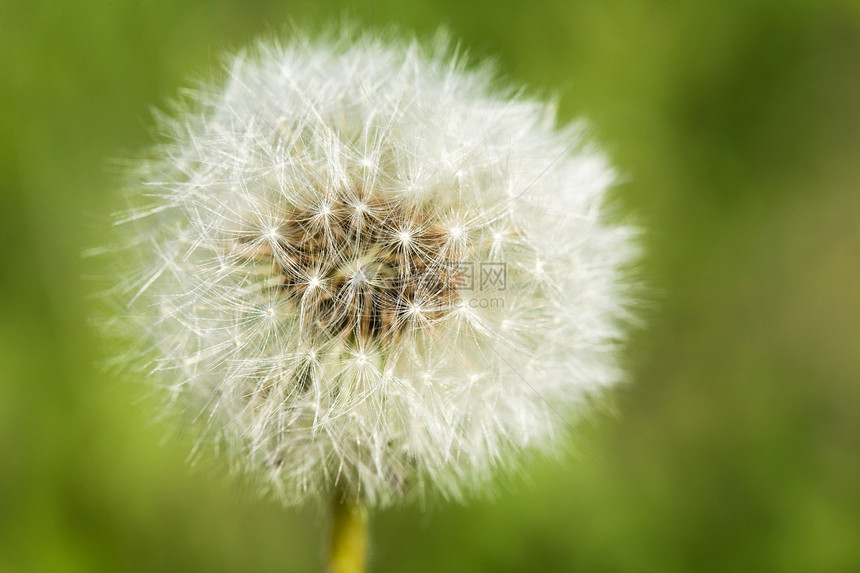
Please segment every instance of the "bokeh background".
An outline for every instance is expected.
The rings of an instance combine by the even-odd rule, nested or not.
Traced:
[[[495,57],[502,75],[539,93],[558,94],[563,121],[586,115],[594,121],[593,134],[608,150],[626,179],[615,194],[647,231],[642,274],[650,292],[645,322],[624,352],[632,383],[617,393],[612,406],[577,425],[601,458],[574,435],[562,460],[531,462],[522,475],[501,487],[496,501],[381,511],[374,515],[371,571],[860,572],[860,3],[814,0],[504,2],[500,0],[341,3],[241,1],[1,1],[0,6],[0,536],[0,572],[261,572],[321,570],[326,523],[313,508],[289,511],[257,499],[210,466],[190,470],[184,461],[191,441],[172,437],[154,419],[155,403],[96,367],[103,353],[88,321],[93,305],[82,250],[106,240],[98,233],[118,180],[109,158],[132,155],[152,142],[150,110],[196,77],[215,73],[221,53],[288,24],[313,28],[347,13],[369,26],[397,25],[426,36],[442,23],[478,58]]]

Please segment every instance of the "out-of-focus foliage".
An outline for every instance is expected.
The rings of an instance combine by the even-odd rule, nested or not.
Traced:
[[[238,1],[62,2],[7,0],[0,5],[0,508],[0,571],[319,571],[325,522],[313,508],[297,513],[254,498],[209,462],[190,470],[184,462],[191,438],[162,439],[167,430],[153,420],[156,403],[94,365],[104,354],[87,320],[95,305],[82,249],[98,244],[118,179],[112,158],[129,157],[152,142],[150,105],[162,104],[192,77],[217,73],[219,55],[267,31],[318,26],[348,11],[355,21],[375,26],[395,25],[427,35],[443,23],[478,57],[495,56],[504,76],[558,96],[562,118],[591,117],[594,135],[610,152],[628,181],[617,189],[618,202],[645,227],[648,255],[641,268],[652,301],[625,357],[632,383],[616,395],[614,409],[577,425],[600,458],[580,438],[571,438],[571,455],[560,461],[537,461],[489,502],[391,510],[374,515],[373,571],[860,571],[860,189],[860,6],[848,1],[623,2],[618,0],[541,3],[435,1],[344,3]]]

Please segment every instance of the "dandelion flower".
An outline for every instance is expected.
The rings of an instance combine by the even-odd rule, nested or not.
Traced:
[[[585,140],[582,124],[557,129],[553,107],[500,86],[489,66],[467,67],[444,40],[429,44],[352,36],[296,39],[286,44],[264,42],[230,59],[224,79],[189,90],[173,111],[159,118],[165,141],[136,173],[131,208],[120,220],[127,242],[122,254],[135,270],[123,278],[129,319],[138,340],[147,341],[152,374],[184,408],[205,421],[206,436],[241,472],[258,477],[266,490],[288,505],[324,498],[332,493],[373,506],[432,494],[459,500],[483,487],[498,468],[514,465],[524,450],[551,451],[565,434],[565,416],[577,415],[589,398],[619,380],[615,354],[627,305],[624,269],[635,251],[632,228],[610,222],[602,205],[615,176],[605,157]]]

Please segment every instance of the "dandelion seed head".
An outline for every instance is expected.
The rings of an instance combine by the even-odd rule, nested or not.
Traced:
[[[149,343],[150,369],[188,410],[206,422],[203,441],[212,441],[242,472],[259,477],[263,488],[289,505],[319,498],[336,487],[370,504],[385,505],[410,496],[438,495],[458,500],[482,488],[500,466],[513,466],[525,448],[553,451],[567,423],[561,414],[575,417],[587,398],[621,379],[615,356],[629,306],[624,269],[636,253],[632,228],[610,222],[602,203],[614,174],[605,157],[586,141],[582,124],[556,129],[553,108],[499,86],[489,66],[468,67],[442,40],[429,44],[344,35],[261,44],[230,59],[224,80],[201,84],[159,122],[166,139],[135,175],[132,210],[119,218],[135,271],[121,279],[135,336]]]

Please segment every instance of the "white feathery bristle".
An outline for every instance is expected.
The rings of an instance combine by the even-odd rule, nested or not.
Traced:
[[[120,278],[135,337],[148,343],[151,375],[206,426],[202,442],[213,440],[236,468],[261,478],[265,488],[289,505],[322,497],[336,488],[372,505],[385,505],[409,495],[437,494],[458,500],[484,486],[498,467],[514,465],[524,449],[551,451],[565,432],[565,417],[578,415],[589,397],[620,380],[615,355],[629,305],[624,269],[636,253],[633,228],[610,223],[601,204],[615,176],[605,157],[585,142],[582,124],[556,130],[553,108],[497,86],[490,67],[466,67],[443,40],[430,45],[346,36],[261,44],[232,58],[225,81],[192,89],[172,113],[159,118],[166,140],[134,176],[132,209],[118,219],[135,272]]]

